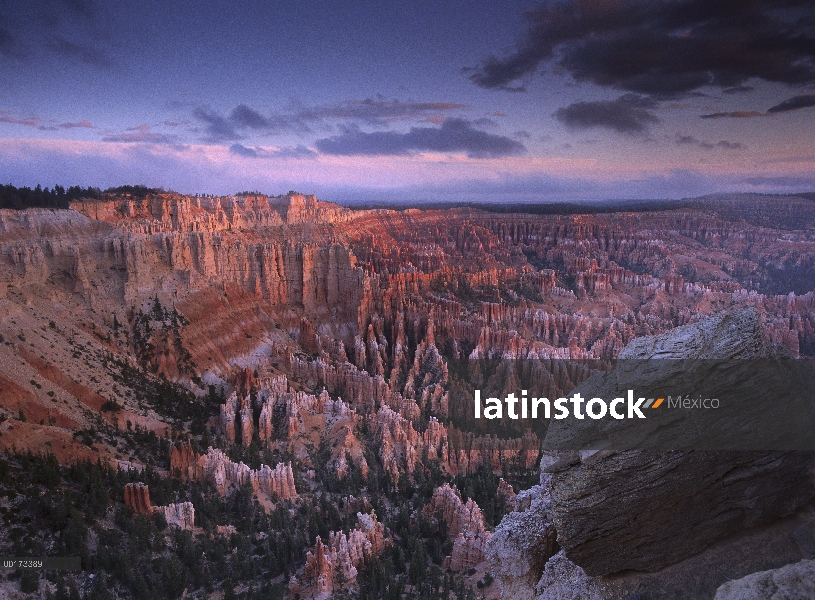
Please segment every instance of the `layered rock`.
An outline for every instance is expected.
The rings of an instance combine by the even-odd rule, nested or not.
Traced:
[[[424,340],[417,346],[413,365],[407,375],[404,388],[404,396],[416,401],[420,408],[427,413],[442,417],[446,417],[448,413],[448,398],[443,386],[448,383],[449,377],[446,363],[443,360],[435,343],[433,319],[429,319]]]
[[[629,570],[657,571],[701,551],[720,538],[787,516],[815,496],[812,478],[812,457],[810,453],[782,452],[697,451],[679,450],[666,452],[594,451],[548,451],[541,460],[541,486],[519,493],[515,500],[515,511],[506,515],[491,539],[487,553],[494,574],[501,579],[505,597],[546,598],[605,598],[602,581],[591,576]],[[778,346],[772,344],[759,314],[748,308],[674,330],[666,334],[635,340],[619,356],[647,360],[655,357],[677,359],[744,359],[777,355]],[[598,387],[619,375],[615,372],[595,376],[575,389],[586,397],[609,397]],[[575,429],[552,424],[546,441],[555,445],[577,440]],[[587,422],[588,439],[602,439],[609,431]],[[664,373],[643,362],[651,367],[635,381],[641,383]],[[716,383],[722,383],[722,372],[715,372]],[[711,383],[701,381],[700,389]]]
[[[226,403],[220,406],[220,425],[221,431],[230,443],[235,443],[237,439],[245,448],[250,445],[253,437],[254,429],[254,422],[251,399],[248,393],[239,399],[238,394],[234,392],[227,398]]]
[[[550,488],[552,518],[565,554],[592,576],[629,569],[656,570],[703,550],[716,539],[789,515],[815,496],[815,483],[812,476],[813,458],[809,452],[684,451],[654,452],[633,450],[607,453],[563,453],[563,459],[542,469],[552,473]],[[654,337],[640,339],[631,344],[620,357],[642,360],[654,357],[739,360],[772,355],[777,351],[767,340],[758,313],[752,308],[725,314]],[[546,439],[561,445],[576,429],[566,432],[560,426],[552,425]],[[703,381],[695,381],[699,389],[713,389],[723,381],[721,371],[716,371]],[[777,389],[760,381],[764,371],[750,373],[752,389]],[[576,389],[588,396],[608,397],[589,387],[593,380]],[[657,422],[649,426],[657,435],[661,433]],[[645,373],[637,381],[647,381]]]
[[[446,448],[446,469],[453,474],[463,474],[474,473],[481,467],[485,466],[494,472],[500,472],[503,465],[515,462],[523,469],[529,469],[536,465],[540,456],[541,441],[534,433],[527,431],[520,438],[508,439],[501,439],[494,435],[477,436],[469,432],[462,432],[452,427],[447,431]]]
[[[810,232],[797,230],[797,221],[777,226],[784,210],[795,217],[812,216],[812,202],[791,198],[708,199],[680,210],[590,215],[498,215],[470,209],[447,211],[347,211],[295,193],[276,198],[253,194],[230,197],[191,197],[158,193],[143,199],[120,197],[78,204],[70,211],[0,211],[0,320],[6,356],[17,355],[51,383],[57,396],[81,400],[68,422],[91,426],[82,406],[98,410],[106,399],[87,390],[112,388],[113,380],[76,382],[53,373],[56,364],[86,372],[92,354],[129,359],[133,341],[113,323],[126,323],[123,306],[137,309],[157,298],[164,307],[176,306],[189,323],[172,322],[147,341],[156,346],[155,372],[202,390],[181,364],[179,347],[187,348],[204,382],[235,387],[216,420],[228,441],[248,445],[255,434],[266,447],[300,447],[320,436],[333,444],[329,466],[342,478],[356,465],[366,471],[359,422],[374,430],[381,460],[394,483],[415,469],[425,454],[450,474],[468,474],[485,467],[498,471],[509,461],[526,468],[537,463],[539,440],[533,436],[513,440],[463,433],[436,420],[449,412],[447,358],[526,358],[542,365],[532,382],[550,398],[561,397],[589,376],[576,359],[611,361],[637,336],[660,334],[725,307],[753,306],[765,327],[767,342],[786,347],[794,357],[815,353],[815,293],[790,293],[782,280],[812,268],[815,249]],[[726,482],[733,494],[711,509],[711,538],[783,512],[801,500],[792,489],[791,457],[768,462],[732,460],[729,476],[702,460],[668,456],[664,464],[596,453],[592,457],[566,456],[552,464],[553,496],[568,546],[563,561],[606,561],[595,535],[605,535],[605,519],[625,518],[627,514],[605,508],[630,471],[631,481],[655,486],[667,503],[674,493],[679,473],[688,479],[687,490],[703,494]],[[211,477],[221,492],[248,483],[263,494],[294,498],[293,473],[285,465],[254,470],[220,456],[197,456],[187,444],[173,449],[170,466],[190,478]],[[777,474],[778,501],[762,508],[739,500],[749,482],[763,473]],[[51,318],[68,340],[87,349],[83,357],[49,355],[52,340],[33,334],[21,345],[14,341],[24,330],[50,332]],[[131,396],[119,420],[162,432],[168,424],[146,414]],[[25,414],[50,422],[52,411],[70,410],[32,390]],[[453,540],[455,566],[471,564],[480,548],[460,531]],[[503,500],[516,508],[507,525],[536,513],[528,494],[515,499],[502,487]],[[666,523],[659,545],[674,535],[680,553],[691,550],[685,536],[675,535],[677,522]],[[658,510],[633,493],[632,503],[652,525]],[[637,545],[637,533],[621,525],[614,544]],[[602,512],[568,496],[575,490],[600,503]],[[535,545],[542,556],[550,553],[551,527]],[[540,566],[514,566],[507,573],[528,576]],[[272,382],[254,375],[254,367],[280,374]],[[713,333],[701,332],[687,346],[704,345]],[[39,376],[13,370],[20,386]],[[548,507],[539,518],[554,523],[556,510]],[[640,358],[654,357],[656,350],[642,345]],[[590,488],[588,480],[602,481],[607,491]],[[104,378],[102,363],[89,370]],[[321,395],[296,390],[327,388]],[[48,354],[50,366],[36,362]],[[690,526],[705,527],[691,517]]]
[[[412,422],[406,419],[388,407],[384,405],[376,415],[374,420],[377,430],[379,445],[379,451],[384,470],[388,472],[393,482],[397,483],[402,469],[411,474],[415,468],[417,460],[421,458],[425,450],[429,458],[434,459],[446,458],[443,453],[446,429],[432,417],[426,432],[420,433],[413,428]]]
[[[504,598],[607,598],[611,588],[622,598],[647,580],[649,589],[673,590],[678,574],[693,568],[700,556],[711,556],[702,562],[715,561],[725,550],[735,556],[744,551],[738,537],[751,535],[755,528],[790,514],[813,498],[811,452],[682,451],[546,451],[541,461],[541,486],[517,494],[514,511],[506,515],[488,544],[487,555],[493,573],[501,580]],[[619,356],[641,360],[659,358],[708,360],[725,358],[736,360],[785,355],[756,311],[747,309],[726,314],[660,335],[636,340]],[[546,442],[558,444],[579,440],[574,429],[552,424]],[[596,385],[617,376],[613,373],[593,377],[574,390],[590,396],[608,397]],[[658,571],[650,580],[619,574],[613,579],[594,576],[631,570]],[[774,576],[760,573],[749,585],[752,595],[762,586]],[[642,382],[665,373],[652,367],[630,381]],[[588,440],[596,440],[610,433],[587,423]],[[727,380],[720,372],[716,372],[717,384]],[[713,566],[706,579],[716,581]],[[725,538],[734,549],[719,542]],[[795,556],[795,548],[783,551]],[[669,566],[688,557],[681,565]]]

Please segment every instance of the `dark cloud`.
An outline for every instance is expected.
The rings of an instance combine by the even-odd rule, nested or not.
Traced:
[[[261,134],[275,134],[285,132],[310,133],[312,125],[338,120],[357,122],[379,126],[385,126],[390,123],[412,119],[435,123],[442,123],[448,118],[446,113],[467,107],[463,104],[444,102],[401,102],[397,100],[368,99],[364,100],[350,100],[333,105],[308,107],[296,106],[285,112],[266,116],[246,105],[238,105],[227,117],[205,107],[196,108],[193,113],[194,117],[204,123],[208,141],[220,142],[240,140],[248,130]]]
[[[627,94],[611,101],[590,101],[578,102],[557,110],[553,116],[572,129],[585,129],[599,127],[627,134],[636,134],[645,132],[650,125],[659,122],[659,118],[650,111],[657,106],[657,102],[651,99],[633,94]]]
[[[766,117],[768,114],[757,111],[751,110],[743,110],[739,111],[721,112],[700,115],[700,118],[707,119],[736,118],[747,118]]]
[[[745,85],[739,85],[723,89],[722,92],[726,94],[733,94],[746,93],[754,90],[753,86]]]
[[[293,147],[286,147],[280,148],[272,152],[272,155],[276,157],[287,158],[312,158],[317,156],[317,153],[310,149],[302,145],[300,145]]]
[[[466,152],[471,158],[488,158],[519,155],[527,150],[522,144],[508,137],[492,134],[473,128],[472,123],[463,119],[449,118],[439,128],[427,127],[413,127],[407,133],[387,132],[376,132],[368,133],[361,131],[356,127],[346,127],[341,135],[318,140],[315,145],[319,151],[326,154],[343,155],[402,155],[424,151],[447,152]]]
[[[69,122],[61,123],[58,127],[65,129],[82,128],[86,128],[91,129],[95,127],[87,120],[83,120],[78,122]]]
[[[139,125],[139,126],[128,128],[125,133],[114,134],[103,137],[102,140],[108,142],[146,143],[161,144],[174,144],[178,142],[177,136],[152,131],[148,125]]]
[[[207,108],[200,107],[193,110],[193,116],[197,119],[205,124],[208,141],[219,142],[238,140],[242,137],[236,130],[235,125],[227,118]]]
[[[296,111],[293,116],[306,121],[318,121],[326,119],[356,120],[370,124],[383,124],[410,119],[443,120],[449,112],[464,109],[467,105],[450,102],[401,102],[397,100],[386,100],[380,97],[375,99],[350,100],[333,105],[309,108],[302,108]]]
[[[769,108],[766,112],[762,112],[751,110],[724,112],[700,115],[702,119],[741,118],[769,117],[778,114],[801,109],[815,106],[815,94],[807,94],[805,95],[797,95]]]
[[[237,127],[244,127],[258,130],[269,128],[271,124],[269,120],[256,111],[243,104],[236,107],[232,112],[229,118],[232,123]]]
[[[728,150],[741,150],[745,148],[741,143],[722,140],[714,143],[700,140],[691,135],[678,135],[676,139],[676,145],[690,145],[709,150],[717,149]]]
[[[193,116],[198,120],[204,123],[207,141],[216,142],[237,141],[244,137],[242,133],[248,130],[261,134],[272,134],[287,131],[309,131],[301,120],[294,116],[281,115],[268,117],[245,105],[238,105],[227,117],[205,107],[199,107],[193,110]]]
[[[239,156],[251,158],[255,158],[259,156],[258,151],[255,149],[244,146],[238,143],[236,143],[230,146],[230,152]]]
[[[40,116],[18,117],[13,115],[7,111],[0,111],[0,123],[4,123],[22,125],[36,128],[43,131],[56,131],[60,129],[85,128],[93,129],[94,127],[88,120],[84,120],[77,122],[65,122],[58,125],[54,125],[58,122],[52,119],[45,121]]]
[[[251,148],[238,143],[230,145],[230,152],[239,156],[250,158],[311,158],[316,157],[316,153],[304,146],[300,145],[294,147],[286,147],[270,150],[260,147]]]
[[[807,95],[798,95],[782,102],[768,109],[767,113],[772,114],[785,112],[815,106],[815,94],[809,94]]]
[[[528,28],[513,53],[503,57],[490,56],[470,74],[471,81],[484,88],[518,90],[541,66],[552,65],[566,71],[577,80],[639,93],[666,96],[684,95],[707,85],[733,90],[754,78],[789,84],[801,84],[815,82],[815,29],[809,15],[811,0],[765,0],[723,1],[701,0],[563,0],[546,3],[527,13]]]

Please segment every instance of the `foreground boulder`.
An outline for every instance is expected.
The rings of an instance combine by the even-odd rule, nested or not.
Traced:
[[[794,453],[775,454],[696,452],[655,453],[631,451],[611,455],[594,462],[581,462],[553,474],[551,488],[551,511],[559,542],[567,556],[591,575],[602,575],[630,569],[655,571],[701,551],[717,539],[789,515],[813,497],[810,457]]]
[[[613,451],[602,450],[553,452],[558,460],[549,459],[542,469],[552,474],[549,485],[551,519],[557,532],[557,540],[568,558],[591,575],[604,575],[626,570],[655,571],[701,551],[719,538],[787,516],[813,498],[813,455],[809,452],[768,452],[731,450]],[[751,308],[724,314],[656,336],[635,340],[620,354],[621,358],[638,358],[643,379],[653,378],[651,359],[661,358],[734,361],[775,355],[780,351],[766,340],[758,312]],[[719,384],[722,376],[715,370],[696,383],[701,389]],[[594,397],[597,382],[590,379],[577,388],[586,398]],[[565,439],[564,431],[552,426],[551,437]],[[604,375],[599,386],[608,389],[608,377]],[[674,410],[669,417],[675,419],[680,410]],[[760,380],[762,372],[750,373]]]
[[[803,561],[776,569],[755,573],[739,579],[724,584],[717,590],[714,600],[802,600],[815,598],[815,560],[801,560]]]

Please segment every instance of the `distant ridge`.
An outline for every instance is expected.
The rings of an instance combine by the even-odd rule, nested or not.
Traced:
[[[758,199],[765,201],[769,198],[774,198],[790,200],[799,199],[815,202],[815,192],[790,194],[766,194],[748,193],[716,194],[691,198],[677,199],[612,200],[595,202],[511,203],[449,202],[433,202],[401,203],[370,202],[361,204],[339,203],[353,210],[364,210],[381,209],[401,211],[413,209],[426,210],[445,210],[466,208],[492,213],[517,213],[546,215],[599,214],[618,212],[644,212],[687,209],[711,208],[718,209],[723,203],[736,202],[747,202]]]

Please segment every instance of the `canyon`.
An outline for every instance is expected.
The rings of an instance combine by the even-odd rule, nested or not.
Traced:
[[[743,195],[701,197],[674,208],[563,214],[501,213],[474,208],[353,210],[293,192],[283,195],[190,196],[156,191],[141,198],[118,193],[72,203],[71,209],[0,210],[0,450],[54,456],[61,465],[98,462],[127,475],[118,502],[135,515],[162,514],[170,529],[262,547],[289,552],[268,578],[293,598],[365,590],[386,563],[399,570],[391,579],[409,598],[436,576],[488,597],[623,597],[637,586],[665,592],[699,556],[730,552],[724,540],[762,528],[811,527],[802,514],[811,503],[810,463],[797,455],[736,457],[725,461],[698,454],[601,453],[591,458],[545,450],[567,434],[554,426],[491,429],[472,422],[467,411],[475,385],[498,394],[527,387],[553,399],[587,388],[624,358],[653,359],[666,347],[686,358],[688,346],[758,349],[803,362],[815,358],[815,202],[811,197]],[[681,497],[692,506],[719,507],[718,518],[691,518],[685,507],[666,518],[649,504]],[[793,547],[771,565],[745,559],[738,567],[743,576],[811,558]],[[652,540],[623,525],[636,510],[651,526]],[[160,506],[151,506],[148,492],[162,480],[173,486]],[[241,501],[252,518],[208,505]],[[712,597],[719,583],[708,573],[699,591]],[[733,484],[726,499],[717,491],[723,479]],[[699,533],[680,540],[683,522]],[[288,523],[293,532],[270,526],[271,522]]]

